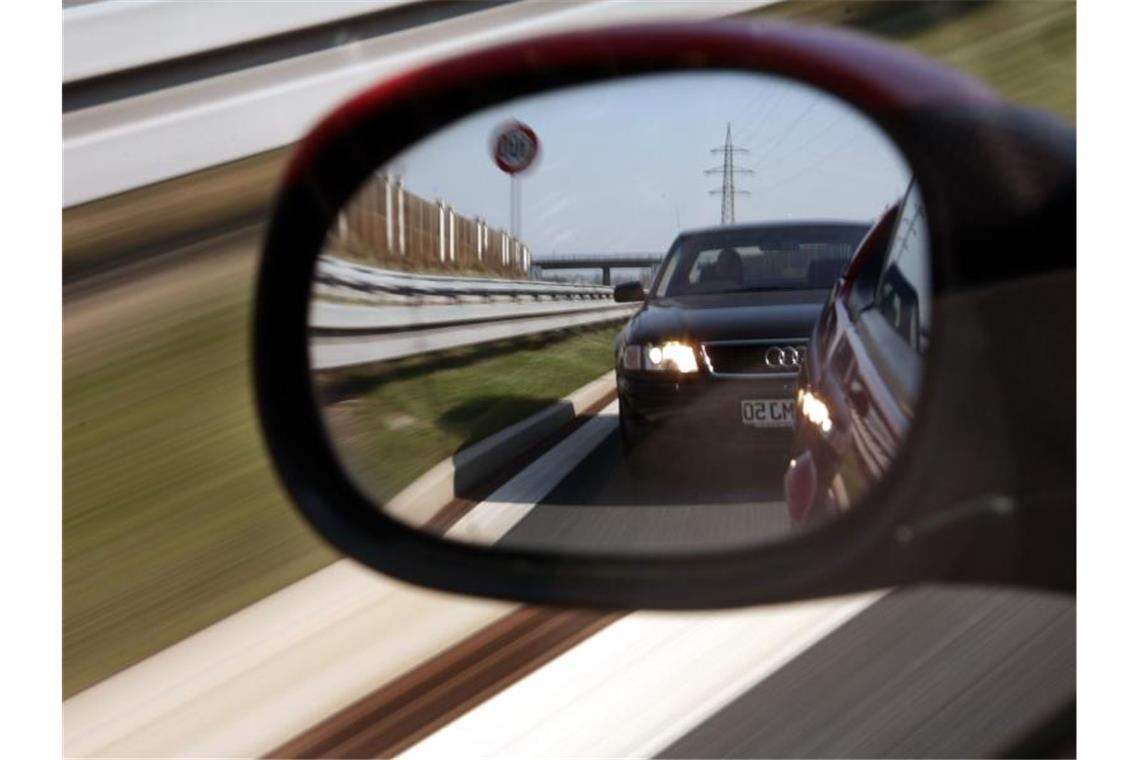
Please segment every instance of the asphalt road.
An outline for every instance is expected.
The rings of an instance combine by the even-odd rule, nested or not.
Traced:
[[[1076,707],[1076,611],[1073,599],[1009,590],[950,588],[914,588],[888,595],[731,703],[658,755],[666,758],[1075,756],[1065,737],[1035,736],[1042,725]]]
[[[691,437],[662,435],[646,439],[632,456],[625,455],[616,429],[498,542],[504,545],[621,552],[717,549],[760,542],[789,533],[791,529],[782,499],[782,477],[787,464],[787,438],[770,434],[727,440],[702,441]]]

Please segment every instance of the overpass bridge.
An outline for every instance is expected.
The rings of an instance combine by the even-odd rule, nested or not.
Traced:
[[[625,253],[588,253],[554,254],[538,258],[533,258],[531,262],[532,276],[538,277],[542,271],[576,269],[601,269],[603,277],[603,284],[607,285],[612,284],[611,270],[626,268],[655,268],[664,256],[664,252],[627,252]]]

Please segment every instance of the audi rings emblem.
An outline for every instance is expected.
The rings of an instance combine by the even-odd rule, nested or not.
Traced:
[[[804,347],[786,346],[782,347],[772,346],[764,353],[764,359],[766,366],[772,369],[787,369],[798,368],[802,363],[805,352]]]

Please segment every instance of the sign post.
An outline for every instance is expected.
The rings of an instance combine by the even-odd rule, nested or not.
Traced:
[[[516,242],[521,234],[521,189],[518,175],[530,168],[538,155],[539,143],[535,132],[527,125],[514,120],[498,127],[493,134],[491,142],[492,156],[497,167],[510,176],[510,234]]]

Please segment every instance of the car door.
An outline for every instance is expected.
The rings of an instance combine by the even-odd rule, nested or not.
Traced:
[[[859,500],[873,482],[880,481],[894,459],[912,418],[922,379],[922,356],[926,348],[930,319],[929,243],[925,225],[925,211],[919,191],[913,182],[902,201],[885,261],[871,303],[855,313],[836,352],[849,355],[843,356],[842,390],[843,406],[849,415],[848,438],[833,484],[837,506],[842,509]]]

